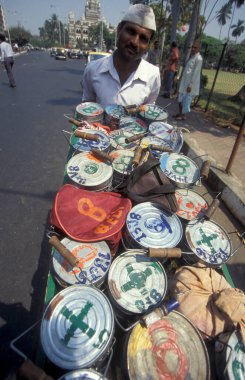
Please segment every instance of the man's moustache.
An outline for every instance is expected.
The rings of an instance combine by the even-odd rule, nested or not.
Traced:
[[[132,45],[127,45],[126,47],[131,49],[132,50],[136,53],[138,53],[138,49],[136,48]]]

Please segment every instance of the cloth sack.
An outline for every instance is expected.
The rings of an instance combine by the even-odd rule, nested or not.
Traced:
[[[131,209],[132,205],[130,200],[117,193],[109,192],[99,192],[89,191],[82,189],[70,184],[64,184],[59,190],[56,195],[53,206],[50,219],[50,224],[64,233],[70,238],[77,241],[88,242],[93,242],[106,240],[113,251],[115,251],[121,238],[121,231],[126,219],[128,213]]]
[[[178,209],[178,204],[175,195],[175,186],[162,171],[160,167],[159,161],[155,157],[150,157],[148,160],[139,166],[131,173],[127,179],[127,180],[117,189],[122,192],[129,198],[136,203],[147,202],[154,202],[160,205],[165,210],[170,213],[175,213]]]
[[[200,331],[204,333],[204,339],[208,336],[215,337],[223,332],[231,332],[236,328],[240,328],[244,343],[245,341],[245,294],[239,289],[231,287],[224,277],[218,273],[215,269],[205,267],[203,264],[199,263],[194,267],[185,266],[177,270],[170,285],[171,295],[177,299],[180,305],[178,310],[190,319]]]

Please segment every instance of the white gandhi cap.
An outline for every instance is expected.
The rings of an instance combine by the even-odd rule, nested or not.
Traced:
[[[131,22],[137,24],[142,27],[149,29],[155,32],[156,31],[156,27],[155,16],[153,11],[151,7],[143,4],[137,4],[130,6],[123,18],[122,21],[126,21]]]

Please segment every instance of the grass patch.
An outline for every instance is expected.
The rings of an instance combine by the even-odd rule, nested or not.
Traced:
[[[220,122],[231,123],[231,124],[240,125],[242,121],[244,110],[241,109],[241,104],[228,100],[229,97],[235,95],[245,83],[245,74],[239,73],[233,73],[222,71],[220,71],[218,75],[211,100],[209,104],[208,110],[212,115],[215,118]],[[208,83],[204,90],[202,90],[200,99],[198,103],[202,108],[206,107],[208,96],[212,86],[216,71],[214,70],[207,70],[205,69],[202,71],[203,75],[208,75]]]

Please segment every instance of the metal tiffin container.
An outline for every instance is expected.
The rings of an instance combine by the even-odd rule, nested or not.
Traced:
[[[196,163],[188,157],[184,155],[176,153],[163,153],[160,159],[160,167],[163,172],[171,181],[175,183],[177,187],[184,188],[191,187],[195,185],[200,178],[200,171]]]
[[[148,125],[153,122],[156,121],[166,121],[168,117],[168,113],[161,107],[155,104],[145,104],[142,108],[139,114],[139,115],[146,123]]]
[[[52,258],[52,267],[56,281],[63,287],[77,284],[92,285],[99,288],[104,282],[111,263],[111,253],[109,247],[105,241],[101,241],[92,243],[86,242],[86,243],[74,241],[67,238],[61,239],[61,244],[70,251],[73,256],[77,261],[76,266],[71,266],[67,260],[62,256],[56,248],[54,248]]]
[[[41,323],[41,342],[44,352],[51,362],[61,369],[72,370],[87,368],[99,367],[103,365],[108,357],[114,340],[114,315],[112,307],[106,296],[98,289],[90,286],[82,285],[74,285],[60,291],[50,302],[46,308]]]
[[[107,378],[103,375],[92,369],[80,369],[82,370],[78,370],[70,372],[60,377],[58,380],[107,380]]]
[[[167,278],[166,273],[162,265],[157,259],[149,257],[146,251],[134,249],[124,252],[114,259],[109,270],[108,277],[108,296],[111,301],[115,311],[120,317],[135,316],[143,313],[150,309],[155,307],[161,303],[166,295],[167,287]]]
[[[86,129],[86,128],[81,130],[81,132],[86,133],[89,135],[93,135],[97,138],[93,140],[79,137],[78,137],[74,134],[71,135],[70,140],[70,144],[74,151],[85,152],[89,152],[93,149],[95,149],[99,150],[103,152],[107,152],[111,149],[111,144],[110,139],[106,133],[98,129]]]
[[[204,215],[205,212],[208,208],[208,204],[204,197],[198,193],[190,189],[182,189],[178,188],[175,193],[176,198],[178,203],[179,209],[175,214],[186,222],[200,218]]]
[[[184,235],[185,237],[184,242],[188,250],[192,251],[196,257],[196,261],[200,261],[208,266],[219,268],[229,260],[233,256],[232,249],[232,245],[231,240],[226,232],[220,225],[213,221],[203,219],[203,220],[190,221],[186,226]]]
[[[66,168],[67,175],[70,181],[74,183],[80,187],[88,190],[99,191],[105,190],[109,188],[112,184],[113,172],[113,167],[111,162],[98,159],[92,154],[88,152],[85,152],[74,155],[68,162]]]
[[[182,239],[183,231],[182,225],[179,219],[175,214],[169,215],[161,206],[156,203],[150,202],[144,202],[138,204],[131,209],[127,216],[124,234],[125,243],[128,248],[171,248],[176,247],[181,240]]]
[[[152,122],[149,126],[149,133],[154,136],[162,140],[163,140],[163,144],[167,147],[173,150],[173,152],[179,153],[181,150],[184,142],[182,130],[177,127],[174,127],[166,122],[156,121],[157,122]]]
[[[130,333],[124,353],[125,361],[125,371],[130,380],[156,380],[167,379],[184,380],[189,379],[210,380],[210,366],[208,353],[204,342],[200,334],[193,324],[183,315],[176,311],[173,311],[167,315],[160,314],[158,309],[154,309],[144,320],[145,324],[137,323]]]
[[[100,104],[92,102],[85,102],[77,105],[75,111],[75,118],[80,121],[84,121],[83,120],[87,121],[91,123],[95,122],[99,122],[103,121],[104,115],[104,110]]]

